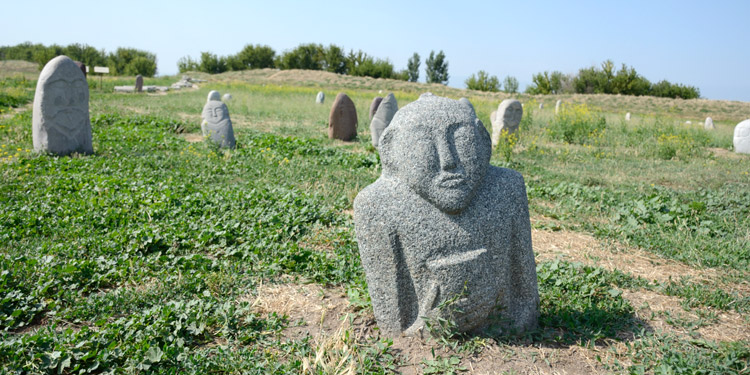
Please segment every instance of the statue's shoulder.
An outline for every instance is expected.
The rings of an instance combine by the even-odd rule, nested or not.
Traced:
[[[355,198],[353,204],[355,214],[359,213],[371,215],[377,214],[385,210],[390,209],[389,204],[395,200],[399,190],[396,181],[380,176],[375,182],[361,190]]]
[[[489,166],[486,179],[490,182],[491,185],[502,187],[506,189],[512,189],[523,188],[525,191],[524,179],[520,172],[512,169],[493,166]]]

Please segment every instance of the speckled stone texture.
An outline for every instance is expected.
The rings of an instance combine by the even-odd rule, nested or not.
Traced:
[[[517,171],[490,166],[491,145],[489,135],[470,107],[458,101],[426,94],[399,110],[381,137],[380,150],[383,172],[378,180],[361,191],[354,200],[354,216],[356,235],[376,319],[382,332],[391,335],[422,335],[425,331],[424,320],[438,317],[453,319],[463,332],[489,327],[508,331],[533,329],[537,324],[539,300],[534,258],[532,250],[528,203],[522,176]]]
[[[733,143],[735,152],[739,153],[750,154],[750,118],[741,122],[735,127],[734,132]]]
[[[517,132],[523,113],[523,108],[520,102],[514,99],[504,99],[499,105],[496,113],[494,122],[492,122],[492,142],[493,146],[497,145],[500,139],[501,133],[504,130],[511,134]]]
[[[318,92],[318,93],[316,96],[316,103],[319,104],[323,104],[325,99],[325,94],[321,91],[322,92]]]
[[[379,139],[383,132],[388,126],[398,110],[398,106],[397,101],[393,93],[389,93],[380,103],[375,114],[372,119],[370,126],[370,130],[372,139],[372,144],[375,148],[379,148]]]
[[[351,99],[344,93],[339,93],[335,99],[330,113],[329,120],[328,135],[330,139],[337,139],[345,141],[349,141],[355,138],[357,134],[357,115],[355,106]]]
[[[384,98],[377,96],[379,97],[375,97],[371,103],[371,105],[369,111],[369,119],[372,120],[375,114],[383,99]]]
[[[141,92],[143,91],[143,78],[140,74],[136,76],[135,85],[135,91],[140,93]]]
[[[237,144],[234,136],[232,124],[227,106],[220,100],[221,96],[219,92],[215,91],[211,91],[208,96],[208,100],[204,106],[202,113],[202,132],[204,137],[209,137],[211,141],[223,148],[234,148]]]
[[[709,130],[714,130],[715,128],[713,121],[711,117],[707,117],[704,122],[704,129]]]
[[[93,154],[92,133],[89,112],[89,89],[84,75],[79,67],[69,57],[61,55],[50,60],[45,66],[40,74],[36,89],[33,106],[32,133],[34,149],[41,152],[47,152],[59,155],[67,155],[72,153]]]

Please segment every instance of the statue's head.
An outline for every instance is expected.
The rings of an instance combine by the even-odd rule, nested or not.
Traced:
[[[397,112],[388,128],[384,132],[380,141],[380,150],[384,176],[401,180],[412,190],[442,211],[451,214],[459,213],[468,206],[487,171],[491,154],[491,144],[489,135],[481,121],[477,118],[472,107],[462,102],[425,93],[418,100],[407,105]]]
[[[54,127],[59,126],[70,132],[77,132],[88,119],[88,114],[89,91],[87,82],[80,68],[69,58],[65,56],[58,56],[48,62],[45,66],[40,75],[38,86],[42,88],[41,92],[37,90],[37,94],[44,93],[39,103],[45,122]]]
[[[225,123],[229,120],[229,114],[226,105],[220,101],[216,101],[212,100],[207,103],[204,107],[203,114],[206,122],[213,125],[217,125]]]
[[[512,99],[506,99],[499,105],[498,112],[503,114],[503,123],[516,125],[520,123],[523,113],[523,108],[520,101]]]
[[[213,90],[209,92],[207,99],[208,102],[213,101],[221,101],[221,94],[217,91],[215,90]]]

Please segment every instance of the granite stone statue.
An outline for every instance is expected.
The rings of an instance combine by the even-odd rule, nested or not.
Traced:
[[[143,79],[142,75],[138,74],[136,77],[135,86],[135,91],[140,93],[141,92],[143,91]]]
[[[704,129],[708,130],[712,130],[716,128],[715,127],[713,121],[711,117],[707,117],[704,122]]]
[[[734,132],[733,140],[734,152],[739,153],[750,154],[750,118],[741,122],[735,127]]]
[[[372,138],[372,144],[375,148],[379,148],[379,139],[382,133],[390,123],[393,117],[398,110],[398,106],[397,101],[393,93],[389,93],[381,102],[375,114],[372,119],[370,126],[370,130]]]
[[[471,108],[456,100],[426,94],[398,111],[380,138],[382,175],[358,194],[354,201],[354,216],[356,236],[377,323],[382,332],[391,335],[423,335],[426,320],[437,318],[452,319],[460,331],[471,331],[490,327],[511,331],[531,330],[537,325],[539,299],[534,256],[532,250],[528,203],[523,178],[518,172],[489,165],[491,145],[488,133]]]
[[[330,139],[337,139],[347,141],[354,139],[357,134],[357,126],[358,122],[356,108],[352,100],[345,93],[339,93],[334,100],[329,117],[328,135]]]
[[[217,91],[213,90],[208,95],[208,99],[202,111],[202,132],[204,137],[208,137],[211,141],[223,148],[234,148],[236,144],[232,124],[226,104],[221,101],[221,94]]]
[[[521,121],[523,113],[523,108],[520,102],[514,99],[504,99],[499,105],[495,116],[495,120],[492,124],[492,145],[494,146],[499,143],[502,131],[505,130],[508,134],[512,134],[517,131]]]
[[[316,96],[316,103],[319,104],[323,104],[325,99],[325,95],[321,90]]]
[[[383,99],[382,97],[378,96],[379,97],[375,97],[371,103],[371,105],[369,111],[369,118],[371,122],[375,114]]]
[[[67,56],[61,55],[50,60],[45,66],[41,72],[37,83],[33,106],[32,133],[34,149],[41,152],[47,152],[59,155],[67,155],[72,153],[93,154],[93,149],[91,124],[89,114],[89,91],[86,79],[80,68]]]

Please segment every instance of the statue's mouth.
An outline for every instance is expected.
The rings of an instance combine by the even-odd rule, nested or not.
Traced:
[[[438,178],[438,185],[442,187],[449,188],[453,188],[458,187],[464,184],[466,180],[462,174],[448,173],[442,173]]]

